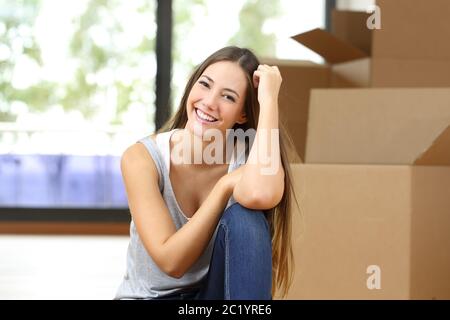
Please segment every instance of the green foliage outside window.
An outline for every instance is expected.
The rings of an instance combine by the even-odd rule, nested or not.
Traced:
[[[156,1],[146,0],[139,1],[111,0],[77,0],[84,5],[81,15],[72,18],[72,32],[65,35],[68,46],[66,59],[72,63],[71,67],[64,68],[59,72],[69,74],[69,81],[54,81],[35,74],[44,69],[43,51],[34,31],[35,25],[42,6],[46,0],[0,0],[0,122],[16,122],[17,113],[13,106],[18,103],[23,106],[31,113],[43,113],[56,105],[67,111],[76,110],[88,121],[96,117],[102,109],[109,109],[107,124],[122,124],[124,115],[133,103],[139,103],[149,109],[147,122],[151,123],[153,119],[155,60],[155,38],[156,32],[155,17]],[[240,27],[230,39],[224,39],[223,45],[231,44],[253,48],[258,55],[270,56],[275,54],[275,35],[261,32],[265,21],[279,14],[278,1],[250,0],[243,4],[239,16]],[[189,32],[196,23],[191,16],[192,7],[202,8],[208,15],[208,6],[214,1],[198,0],[174,0],[173,69],[191,70],[194,65],[192,59],[179,44],[179,39]],[[13,78],[21,59],[27,62],[26,77],[38,79],[20,87],[14,83]],[[124,41],[129,34],[128,24],[137,24],[139,33],[134,41]],[[129,14],[130,21],[125,21],[123,17],[124,10]],[[106,104],[103,97],[107,94],[111,95]],[[174,84],[181,87],[185,84]],[[227,26],[211,26],[217,28]],[[55,10],[54,15],[60,14]]]

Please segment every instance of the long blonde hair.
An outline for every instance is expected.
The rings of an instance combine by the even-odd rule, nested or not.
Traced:
[[[265,210],[265,214],[269,221],[272,243],[272,295],[282,297],[286,296],[293,279],[294,267],[294,260],[291,240],[292,236],[292,232],[291,228],[292,222],[292,200],[295,200],[298,205],[293,188],[292,181],[292,176],[289,163],[288,152],[293,150],[293,144],[284,126],[280,122],[279,126],[280,132],[280,151],[281,161],[285,172],[284,187],[284,193],[281,200],[276,207],[269,210]],[[186,86],[177,111],[165,124],[158,132],[163,132],[179,128],[184,128],[188,120],[186,106],[187,100],[192,87],[208,66],[219,61],[228,61],[235,62],[242,68],[246,75],[247,81],[247,86],[244,109],[247,117],[247,122],[243,124],[235,124],[233,129],[257,129],[260,106],[257,99],[257,90],[253,85],[253,73],[257,68],[260,63],[256,56],[249,49],[230,46],[216,51],[195,69]]]

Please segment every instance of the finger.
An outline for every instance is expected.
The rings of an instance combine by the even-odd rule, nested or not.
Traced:
[[[278,66],[272,66],[271,68],[278,74],[280,74],[280,70],[279,70]]]
[[[264,64],[260,64],[257,69],[260,70],[266,70],[271,67],[267,66],[269,65]]]
[[[259,80],[261,76],[261,71],[257,70],[253,73],[253,84],[255,88],[257,88],[259,84]]]

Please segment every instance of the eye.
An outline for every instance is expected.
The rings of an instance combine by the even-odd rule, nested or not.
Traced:
[[[232,102],[236,102],[236,100],[233,96],[229,95],[223,95],[224,98]]]
[[[209,84],[206,82],[202,80],[199,80],[198,83],[203,86],[207,88],[209,88]]]

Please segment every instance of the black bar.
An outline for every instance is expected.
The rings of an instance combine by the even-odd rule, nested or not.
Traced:
[[[326,300],[278,300],[268,301],[246,300],[234,300],[230,301],[212,300],[195,301],[191,300],[180,301],[172,300],[139,300],[134,300],[72,301],[32,300],[28,301],[18,300],[4,300],[0,302],[3,312],[12,312],[17,315],[27,317],[29,311],[32,318],[37,314],[47,315],[49,309],[58,304],[68,310],[76,318],[85,317],[87,308],[93,317],[105,317],[105,309],[118,317],[125,318],[132,316],[137,317],[144,313],[161,314],[168,319],[256,319],[260,320],[271,319],[300,319],[311,313],[317,317],[359,319],[363,318],[372,319],[384,319],[388,313],[397,318],[410,318],[414,315],[423,318],[439,318],[443,313],[448,313],[449,301],[395,300],[338,300],[334,301]]]
[[[0,222],[107,222],[130,222],[131,216],[128,209],[103,209],[81,208],[18,208],[0,207]]]
[[[157,71],[156,76],[156,103],[155,122],[156,130],[162,127],[165,122],[170,118],[170,92],[171,70],[172,57],[171,53],[172,41],[172,0],[157,0],[157,13],[156,17],[157,21],[156,48]]]
[[[333,9],[336,8],[336,0],[326,0],[325,3],[325,27],[328,32],[331,32],[331,14]]]

